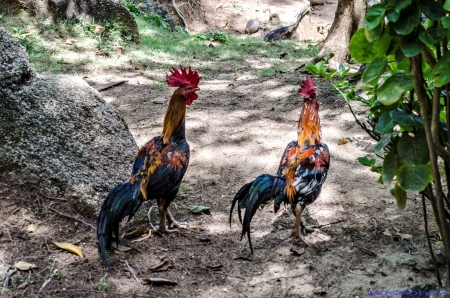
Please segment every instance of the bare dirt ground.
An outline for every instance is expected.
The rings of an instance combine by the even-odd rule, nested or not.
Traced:
[[[187,138],[191,148],[191,161],[179,195],[171,207],[176,218],[187,222],[187,227],[172,235],[134,238],[123,244],[133,248],[127,251],[115,250],[109,258],[115,273],[109,273],[98,255],[94,226],[97,214],[77,214],[75,208],[63,198],[50,198],[35,188],[0,180],[0,263],[12,265],[20,260],[35,264],[39,268],[14,273],[6,296],[41,297],[315,297],[368,297],[370,290],[406,290],[418,284],[435,282],[434,274],[429,265],[429,255],[424,236],[421,198],[412,195],[404,212],[398,212],[394,198],[389,193],[389,187],[377,183],[378,176],[357,162],[357,157],[372,156],[373,143],[356,125],[344,102],[335,95],[326,81],[315,77],[320,102],[323,138],[331,150],[331,167],[320,198],[308,208],[308,221],[322,226],[321,230],[308,235],[306,239],[312,244],[298,257],[289,250],[300,250],[304,245],[296,240],[285,238],[295,222],[290,210],[281,210],[275,215],[270,207],[258,212],[252,223],[254,255],[250,254],[247,239],[240,241],[240,225],[234,213],[231,228],[228,222],[231,199],[240,187],[262,173],[275,173],[282,153],[287,143],[296,138],[296,125],[302,101],[296,92],[305,74],[300,70],[264,78],[245,78],[224,65],[222,71],[206,70],[201,74],[209,79],[201,82],[198,100],[187,110]],[[127,77],[128,83],[101,93],[105,97],[125,119],[139,146],[160,132],[167,102],[173,90],[166,88],[152,88],[153,81],[164,81],[163,75],[147,76],[133,69],[113,69],[109,72],[88,77],[90,84],[101,84]],[[147,225],[147,212],[152,205],[150,201],[143,205],[131,222],[122,226],[120,233]],[[83,251],[83,258],[56,248],[51,241],[76,243]],[[178,283],[174,285],[143,284],[141,278],[165,278]],[[194,215],[188,210],[196,204],[210,207],[212,215]],[[411,240],[384,235],[385,229],[413,236]],[[437,240],[437,230],[430,216],[430,234]],[[107,292],[100,291],[99,281],[108,284]],[[340,139],[348,139],[348,144],[338,145]],[[255,58],[254,68],[263,62]],[[157,222],[157,215],[152,213],[153,222]]]

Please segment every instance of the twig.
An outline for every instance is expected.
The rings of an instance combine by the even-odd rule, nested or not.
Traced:
[[[6,230],[8,234],[10,241],[13,242],[10,232],[8,228],[6,228]]]
[[[293,286],[289,286],[285,292],[283,296],[283,298],[286,298],[289,291]]]
[[[366,248],[360,246],[356,246],[365,252],[369,255],[376,257],[377,255],[376,253]]]
[[[8,267],[7,269],[7,273],[4,279],[2,287],[3,287],[3,289],[7,290],[8,285],[10,277],[16,273],[17,272],[17,268],[13,268],[10,272],[9,270],[13,267]]]
[[[437,281],[438,281],[439,286],[442,286],[442,282],[440,277],[439,268],[438,270],[437,263],[435,257],[430,239],[428,228],[427,213],[426,205],[424,195],[422,192],[422,202],[424,218],[424,227],[427,240],[433,264],[435,269]]]
[[[96,229],[96,227],[89,223],[81,219],[73,217],[74,216],[67,215],[62,213],[55,209],[51,207],[49,207],[47,208],[58,214],[64,217],[66,217],[80,222],[86,225],[92,227],[95,231]]]
[[[133,271],[130,267],[127,261],[125,261],[126,264],[129,270],[134,277],[137,282],[138,280],[135,275]]]
[[[121,85],[129,81],[127,80],[122,80],[120,81],[106,84],[98,85],[92,85],[90,86],[100,92],[101,91],[107,90],[114,87]]]
[[[52,274],[54,266],[56,262],[56,260],[54,260],[52,266],[50,270],[49,277],[47,280],[45,280],[38,292],[39,292],[45,288],[48,283],[52,280]]]
[[[301,277],[305,275],[306,273],[302,274],[290,276],[287,276],[277,277],[267,280],[251,285],[249,286],[253,287],[257,285],[269,282],[273,280],[277,280],[283,278],[287,279]]]
[[[189,31],[187,23],[184,17],[179,10],[179,9],[175,1],[176,0],[172,0],[172,5],[174,9],[182,21],[185,27],[185,31],[189,33],[191,32]]]
[[[212,272],[216,274],[223,275],[230,277],[232,277],[236,278],[244,280],[243,279],[242,277],[230,275],[224,272],[220,272],[212,270],[202,266],[195,266],[192,268],[198,268],[206,270]]]
[[[79,292],[98,293],[104,295],[105,291],[86,289],[63,289],[59,288],[54,290],[47,290],[42,292],[59,292],[57,293],[64,292]],[[116,292],[112,292],[108,291],[107,294],[110,296],[115,296],[129,297],[127,296],[134,297],[150,297],[152,298],[157,296],[146,294],[130,293]]]
[[[345,220],[340,220],[333,222],[317,226],[316,228],[320,228],[331,225],[336,224],[347,221]]]

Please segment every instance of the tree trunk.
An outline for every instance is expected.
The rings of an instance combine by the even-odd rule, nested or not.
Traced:
[[[366,0],[339,0],[334,20],[323,46],[319,53],[319,56],[323,56],[333,51],[334,55],[333,60],[338,63],[348,62],[350,59],[348,48],[349,42],[351,37],[358,28],[362,27],[366,9]]]

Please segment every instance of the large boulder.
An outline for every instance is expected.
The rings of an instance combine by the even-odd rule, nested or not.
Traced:
[[[0,11],[16,11],[19,7],[38,17],[43,18],[50,19],[54,22],[65,20],[72,20],[80,17],[85,22],[103,24],[112,21],[120,22],[131,31],[135,42],[140,43],[139,33],[137,25],[135,20],[131,13],[120,3],[113,0],[29,0],[0,0]]]
[[[102,99],[99,93],[88,85],[83,79],[67,75],[56,75],[48,73],[36,74],[30,66],[26,53],[4,28],[0,26],[0,141],[0,175],[14,182],[37,186],[42,192],[52,196],[60,195],[83,203],[76,206],[97,206],[104,200],[110,188],[128,177],[137,150],[137,146],[124,121],[117,115],[112,107]]]

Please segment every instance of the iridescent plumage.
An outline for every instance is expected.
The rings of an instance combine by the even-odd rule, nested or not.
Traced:
[[[290,205],[296,218],[294,228],[290,235],[297,237],[306,243],[300,233],[306,233],[306,228],[301,217],[304,208],[315,201],[321,192],[322,186],[326,178],[330,163],[330,155],[327,145],[321,142],[321,130],[319,114],[319,107],[313,82],[310,78],[306,78],[299,90],[299,94],[305,98],[298,122],[298,139],[289,143],[284,152],[276,176],[265,174],[258,177],[253,181],[243,186],[235,195],[230,212],[230,225],[234,207],[238,202],[238,216],[243,226],[241,238],[247,233],[251,250],[253,254],[250,235],[250,223],[258,207],[274,199],[274,211],[278,211],[282,203]],[[245,209],[244,219],[242,220],[241,209]]]
[[[106,254],[106,249],[111,247],[112,233],[114,232],[117,244],[119,241],[119,224],[127,215],[129,221],[144,201],[156,199],[159,208],[160,222],[157,232],[162,233],[172,232],[166,227],[166,218],[169,226],[177,224],[167,209],[178,192],[183,177],[188,167],[190,151],[185,138],[185,125],[186,105],[190,105],[198,96],[195,92],[197,91],[200,78],[197,72],[180,66],[180,70],[175,69],[165,78],[170,87],[178,87],[174,92],[171,98],[165,115],[163,129],[161,135],[155,137],[145,144],[138,152],[132,170],[131,176],[128,180],[113,188],[104,202],[99,216],[97,220],[97,236],[99,243],[99,249],[107,266],[111,269]]]

